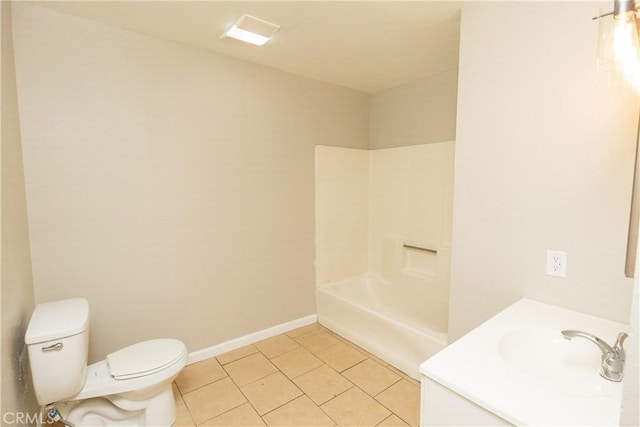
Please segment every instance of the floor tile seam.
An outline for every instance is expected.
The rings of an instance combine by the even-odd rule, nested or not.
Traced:
[[[269,356],[263,352],[261,351],[260,351],[267,359],[271,361],[273,359],[288,353],[292,351],[294,351],[302,347],[300,344],[296,343],[297,345],[297,347],[289,350],[284,351],[280,353],[274,354],[276,355]]]
[[[380,401],[374,396],[373,396],[356,384],[352,383],[354,387],[358,388],[368,396],[375,400],[379,404],[391,413],[381,420],[377,425],[392,415],[396,416],[408,425],[412,426],[411,422],[405,419],[397,413]],[[350,390],[351,390],[352,386],[350,388],[340,393],[322,404],[323,405],[331,401]],[[321,405],[316,405],[318,406],[322,409]],[[383,392],[382,391],[376,395],[376,396]]]
[[[310,370],[305,373],[298,376],[293,379],[289,379],[300,389],[302,388],[294,381],[297,379],[313,371],[321,368],[325,366],[341,377],[341,378],[351,385],[348,388],[324,402],[321,404],[316,403],[305,391],[305,394],[318,406],[323,405],[329,401],[333,399],[352,388],[356,384],[350,380],[343,375],[332,367],[326,363],[323,364]]]
[[[336,338],[342,342],[350,347],[357,349],[362,349],[358,345],[352,342],[346,338],[341,336],[342,335],[337,334],[334,332],[332,332]]]
[[[194,425],[199,426],[217,417],[238,407],[244,404],[245,403],[250,403],[249,401],[242,391],[233,380],[229,377],[233,384],[238,390],[242,395],[245,400],[245,401],[214,416],[206,420],[199,423],[196,423],[192,412],[189,408],[185,400],[185,406],[194,424]]]
[[[357,344],[342,336],[334,332],[332,332],[338,339],[342,341],[347,345],[353,348],[361,353],[366,356],[369,357],[370,352],[369,352],[365,349]]]
[[[385,391],[384,390],[374,396],[371,396],[374,400],[391,412],[391,413],[395,415],[409,426],[412,426],[411,422],[403,417],[399,414],[394,411],[382,402],[375,396],[378,396]],[[391,387],[390,385],[387,389]]]
[[[291,381],[293,382],[296,379],[308,373],[325,365],[327,364],[321,361],[322,363],[321,365],[315,366],[302,373],[299,374],[294,377],[289,377],[286,373],[282,372],[285,377]]]
[[[376,425],[375,427],[376,427],[380,426],[383,422],[394,416],[398,417],[397,416],[396,414],[392,412],[389,416],[386,417],[377,424]]]
[[[345,338],[343,338],[339,335],[335,335],[335,336],[340,342],[333,344],[326,348],[322,350],[319,350],[318,353],[321,353],[339,345],[342,344],[348,347],[350,349],[348,350],[353,350],[359,353],[365,357],[369,357],[369,356],[366,350],[349,341]]]
[[[297,343],[311,353],[315,355],[317,353],[325,350],[336,345],[338,344],[336,343],[332,344],[328,346],[318,350],[315,352],[311,351],[307,346],[298,341],[298,338],[319,332],[316,330],[303,334],[299,335],[294,338],[295,337],[289,337],[292,338]],[[320,331],[328,334],[333,337],[337,339],[337,337],[335,333],[329,330],[320,330]]]
[[[224,366],[229,364],[243,359],[256,354],[256,353],[260,352],[256,347],[256,352],[251,353],[238,357],[237,359],[231,360],[225,363],[223,363],[219,360],[218,356],[213,356],[211,357],[216,359],[216,360],[223,369],[224,367]],[[204,359],[207,360],[209,359]]]
[[[201,426],[206,423],[235,409],[247,403],[251,404],[247,399],[246,401],[239,404],[220,413],[198,424],[195,423],[195,421],[191,415],[190,410],[189,413],[196,426]],[[245,397],[243,393],[243,396],[246,400],[246,395]]]
[[[194,426],[197,425],[191,413],[191,412],[187,406],[185,401],[184,404],[184,411],[185,409]],[[180,410],[176,409],[176,417],[177,415],[179,411]]]
[[[269,425],[265,419],[264,421],[264,416],[265,416],[273,412],[294,401],[303,397],[306,397],[319,409],[333,422],[335,426],[338,426],[339,424],[336,420],[331,417],[326,411],[305,393],[303,391],[303,394],[294,398],[291,400],[276,408],[261,416],[261,417],[267,426],[269,426]]]
[[[187,394],[212,384],[230,376],[228,374],[227,372],[223,370],[223,371],[225,375],[214,379],[204,384],[202,384],[191,390],[183,392],[180,388],[180,387],[176,382],[176,386],[179,388],[178,389],[182,396],[184,396],[184,394]]]
[[[300,347],[301,345],[293,338],[289,336],[288,336],[287,332],[284,332],[266,339],[267,340],[274,339],[278,337],[286,337],[290,339],[297,347],[292,349],[281,352],[272,356],[268,356],[257,344],[260,342],[253,344],[254,348],[256,348],[258,352],[262,353],[266,358],[270,360],[281,355],[294,350]],[[261,340],[264,341],[266,340]]]
[[[273,364],[276,368],[278,372],[273,372],[241,387],[234,381],[234,383],[238,388],[245,398],[256,412],[260,418],[269,413],[306,394],[299,386],[274,364]],[[276,374],[276,373],[280,373],[288,380],[292,383],[301,394],[273,409],[266,413],[261,415],[248,398],[242,389],[242,387],[246,387],[259,381],[269,376]],[[265,424],[267,424],[264,419]]]
[[[342,391],[336,395],[327,400],[321,404],[316,403],[317,406],[319,407],[326,404],[327,403],[352,389],[354,387],[356,387],[356,385],[352,383],[350,383],[351,385],[346,389]],[[312,399],[311,399],[312,401],[314,400]]]
[[[270,362],[288,379],[292,382],[293,382],[293,380],[312,371],[312,370],[317,369],[323,366],[323,365],[327,365],[328,366],[323,360],[317,357],[311,352],[302,346],[299,347],[303,348],[309,352],[314,358],[321,362],[321,365],[317,366],[314,367],[302,373],[297,375],[294,377],[289,377],[282,369],[269,359]],[[298,349],[290,350],[293,351],[298,350],[299,348]],[[282,353],[285,354],[287,353]]]
[[[277,372],[271,372],[271,373],[241,387],[245,387],[255,383],[267,377],[278,373],[282,374],[285,378],[286,379],[295,385],[298,390],[305,394],[293,381],[294,380],[290,378],[283,372],[279,368]]]
[[[305,335],[311,332],[307,332],[295,335],[292,336],[291,333],[293,331],[289,331],[284,333],[286,335],[293,340],[300,336]]]
[[[277,371],[270,372],[248,383],[241,386],[236,382],[226,369],[225,368],[225,372],[227,373],[227,375],[234,383],[238,388],[244,387],[255,382],[267,377],[268,376],[273,374],[280,370],[272,361],[265,356],[262,352],[258,351],[276,370]],[[251,354],[255,356],[256,353]],[[223,368],[224,370],[224,365]]]
[[[307,346],[298,341],[299,338],[316,332],[318,331],[313,331],[311,332],[294,337],[296,338],[291,338],[298,344],[304,348],[308,351],[313,354],[308,348]]]
[[[182,405],[186,411],[189,415],[190,418],[194,425],[195,425],[195,419],[194,421],[192,415],[187,405],[183,395],[179,388],[177,382],[176,384],[175,380],[171,382],[174,384],[179,396],[179,398],[182,402]],[[179,410],[176,406],[176,414],[177,414]],[[176,398],[176,397],[174,392],[174,402]]]
[[[334,426],[339,426],[339,424],[335,419],[331,417],[331,415],[326,412],[321,406],[316,404],[317,407],[331,420],[334,424]],[[314,403],[315,405],[315,402]]]
[[[368,392],[363,389],[368,396],[374,397],[385,391],[387,389],[391,387],[400,381],[402,381],[404,378],[396,373],[392,371],[389,371],[398,376],[399,377],[395,380],[389,385],[379,392],[375,394],[372,394]],[[363,363],[367,362],[367,360],[370,360],[386,369],[387,369],[387,366],[380,365],[377,361],[368,357],[368,358],[356,364],[351,367],[340,373],[342,375],[347,379],[353,382],[350,378],[343,374],[345,372]]]
[[[321,368],[324,366],[325,366],[330,369],[334,373],[340,376],[348,382],[353,384],[353,382],[343,375],[342,372],[339,371],[329,364],[323,361],[323,363],[322,365],[315,368],[313,370]]]
[[[397,375],[409,381],[415,386],[420,387],[420,381],[413,378],[403,371],[397,367],[372,353],[367,352],[365,355],[373,361],[386,368],[390,370]]]
[[[267,426],[268,424],[265,419],[264,421],[264,416],[265,416],[279,409],[293,401],[301,397],[306,396],[313,402],[314,401],[310,398],[294,383],[294,385],[298,390],[301,394],[298,395],[276,407],[263,414],[260,414],[258,410],[253,406],[249,400],[249,402],[252,406],[258,415],[263,421]]]
[[[364,393],[369,397],[370,397],[375,400],[379,403],[376,399],[356,384],[350,381],[349,381],[352,385],[352,386],[333,397],[322,404],[323,405],[324,405],[337,398],[343,394],[349,391],[354,387],[358,389]],[[386,406],[382,405],[383,406],[387,409],[389,410]],[[322,405],[317,405],[320,406]]]
[[[318,353],[327,350],[336,346],[340,344],[341,344],[341,342],[337,342],[337,343],[332,344],[327,347],[322,349],[315,353]],[[338,337],[334,334],[331,335],[335,338],[337,338]],[[338,341],[340,341],[339,339]]]
[[[299,346],[295,348],[284,352],[270,358],[263,354],[269,361],[271,361],[276,358],[283,356],[286,354],[299,350],[301,348],[305,349],[307,351],[311,354],[314,355],[310,351],[303,346],[299,344],[297,345]]]
[[[403,381],[403,378],[398,378],[398,379],[388,386],[374,395],[368,394],[372,397],[375,398],[381,394],[401,381]]]
[[[398,375],[399,375],[408,381],[415,386],[420,387],[420,381],[412,377],[397,367],[385,361],[386,365],[385,367],[390,368]]]
[[[180,388],[180,387],[176,381],[174,379],[173,383],[175,384],[176,388],[177,389],[179,394],[183,401],[184,403],[184,394]]]
[[[225,371],[228,375],[228,371],[226,371],[225,366],[240,361],[249,357],[255,356],[258,352],[259,353],[268,360],[270,361],[270,359],[259,350],[256,351],[256,352],[242,356],[232,361],[230,361],[224,364],[220,363],[220,361],[216,359],[220,365]]]
[[[307,332],[299,334],[294,337],[288,336],[297,342],[297,338],[311,334],[316,333],[320,331],[324,331],[322,329],[314,328]]]
[[[194,426],[198,426],[197,425],[190,411],[187,408],[187,412],[188,414],[190,419]]]
[[[341,372],[339,373],[344,376],[345,376],[344,374],[345,372],[354,368],[357,366],[362,364],[370,360],[376,363],[378,363],[374,360],[367,356],[367,358],[355,364]]]
[[[176,382],[176,385],[180,394],[182,398],[186,405],[186,401],[184,399],[185,394],[189,394],[220,381],[225,379],[226,378],[231,378],[225,370],[226,375],[210,382],[199,386],[197,387],[192,390],[186,392],[182,392]]]
[[[179,395],[180,395],[180,399],[182,400],[183,404],[185,403],[184,398],[184,394],[180,389],[180,388],[175,380],[171,382],[175,385],[175,386],[177,390]],[[174,393],[174,397],[175,399],[175,395]]]
[[[397,417],[409,426],[413,426],[413,424],[408,420],[404,418],[399,414],[393,411],[387,407],[383,405],[387,410],[391,411],[390,417],[391,415],[395,415]],[[388,418],[387,416],[385,419]],[[383,419],[381,422],[384,421]],[[378,403],[380,403],[379,400]]]
[[[330,365],[329,363],[323,360],[324,363],[330,366],[337,372],[342,375],[343,373],[361,363],[366,361],[368,358],[367,356],[365,359],[358,361],[347,367],[342,369],[343,370],[339,370]]]
[[[245,403],[248,403],[259,417],[260,417],[265,424],[266,426],[266,422],[262,419],[262,417],[257,409],[249,399],[240,386],[236,382],[233,378],[230,377],[231,380],[236,387],[242,395],[244,398],[246,402],[245,402],[218,415],[217,416],[223,415],[222,414],[230,411]],[[261,379],[266,377],[266,376],[265,376],[253,382],[259,381]],[[253,384],[251,383],[250,383],[246,385]],[[214,416],[212,419],[215,418]],[[272,374],[267,375],[268,376]]]

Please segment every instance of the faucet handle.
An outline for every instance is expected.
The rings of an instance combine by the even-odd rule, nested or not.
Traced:
[[[624,364],[625,360],[625,351],[623,347],[624,343],[624,341],[628,338],[628,334],[624,332],[620,332],[617,337],[617,339],[613,347],[613,350],[616,351],[619,356],[620,359]]]

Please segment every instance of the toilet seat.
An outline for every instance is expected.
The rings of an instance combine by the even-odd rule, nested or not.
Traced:
[[[170,355],[174,350],[180,352],[177,358],[170,362],[166,363],[160,367],[149,368],[150,364],[145,367],[146,371],[142,373],[134,374],[129,373],[132,377],[125,379],[117,379],[112,375],[111,368],[108,363],[106,358],[100,361],[87,366],[86,376],[84,385],[82,389],[78,394],[67,399],[69,401],[108,396],[125,393],[135,392],[145,389],[149,387],[153,387],[166,381],[174,379],[182,369],[187,361],[188,355],[187,350],[183,343],[177,340],[170,341],[178,341],[167,346],[168,351],[159,351],[167,356],[166,360],[172,359]],[[134,367],[133,371],[140,370]],[[118,361],[114,362],[118,367]],[[127,372],[126,369],[121,372]]]
[[[106,356],[106,360],[112,377],[117,380],[125,380],[153,374],[162,370],[173,363],[184,354],[184,343],[175,339],[164,339],[157,339],[141,342],[116,351]]]

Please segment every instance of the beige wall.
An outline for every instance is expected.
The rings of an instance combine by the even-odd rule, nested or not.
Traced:
[[[370,175],[369,171],[370,157],[370,150],[352,149],[337,147],[317,146],[316,151],[315,211],[316,219],[316,284],[322,284],[360,275],[369,271],[368,258],[370,203],[369,191]]]
[[[1,51],[2,55],[1,84],[1,198],[1,276],[0,280],[1,300],[1,395],[0,416],[8,415],[0,424],[14,420],[14,413],[19,412],[35,413],[37,406],[30,383],[30,377],[24,342],[24,335],[34,304],[34,296],[30,256],[22,156],[11,31],[11,12],[9,2],[1,2]]]
[[[455,173],[451,299],[449,331],[453,339],[457,338],[523,296],[621,322],[628,323],[632,281],[623,276],[633,168],[633,158],[638,116],[638,98],[625,87],[608,86],[606,75],[596,71],[598,25],[590,19],[599,12],[599,3],[530,2],[526,3],[490,2],[467,5],[463,10],[462,19]],[[567,251],[569,268],[565,279],[545,275],[546,249]],[[610,341],[616,337],[602,337]]]
[[[92,308],[91,359],[96,360],[119,347],[152,337],[171,336],[182,339],[192,351],[314,313],[314,146],[318,144],[366,148],[368,143],[368,95],[316,82],[233,59],[20,3],[14,10],[14,30],[36,302],[78,296],[87,297]]]
[[[370,148],[375,149],[448,141],[455,139],[456,119],[456,103],[458,70],[454,69],[371,95],[370,120]]]

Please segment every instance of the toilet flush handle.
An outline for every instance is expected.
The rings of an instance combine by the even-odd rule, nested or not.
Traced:
[[[47,347],[43,347],[42,350],[44,352],[58,351],[62,350],[63,346],[63,343],[59,342],[57,343]]]

